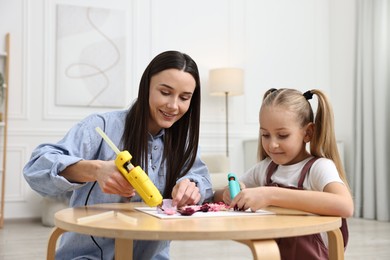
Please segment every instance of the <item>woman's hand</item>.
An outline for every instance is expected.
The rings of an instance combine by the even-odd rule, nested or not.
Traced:
[[[102,161],[102,165],[96,174],[96,179],[101,189],[105,193],[112,194],[116,194],[125,197],[131,197],[135,195],[135,190],[123,175],[120,173],[115,164],[114,161]]]
[[[116,166],[113,160],[112,161],[92,160],[82,160],[69,166],[63,171],[59,174],[71,182],[78,182],[80,183],[97,181],[101,189],[105,193],[112,194],[116,194],[125,197],[131,197],[135,195],[135,190],[125,178],[119,171]]]
[[[191,205],[196,204],[200,201],[201,197],[199,190],[199,189],[196,185],[196,183],[191,181],[188,179],[184,179],[178,183],[173,187],[172,194],[172,205],[175,206],[180,207],[186,205]]]

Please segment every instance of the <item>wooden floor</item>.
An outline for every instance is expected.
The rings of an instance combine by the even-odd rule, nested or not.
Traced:
[[[52,228],[42,226],[40,220],[13,220],[11,221],[6,221],[4,226],[0,231],[0,260],[18,260],[22,259],[31,260],[45,260],[47,240]],[[345,259],[350,260],[362,260],[370,259],[381,260],[390,259],[390,222],[382,222],[358,219],[349,219],[350,241],[345,255]],[[250,250],[244,245],[231,241],[173,241],[171,245],[171,259],[199,259],[203,260],[214,259],[252,259]]]

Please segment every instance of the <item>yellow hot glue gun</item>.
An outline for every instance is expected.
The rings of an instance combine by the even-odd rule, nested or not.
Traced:
[[[134,188],[143,200],[148,206],[153,207],[162,204],[162,196],[157,188],[150,179],[140,166],[134,167],[131,163],[132,155],[127,151],[119,151],[119,150],[102,130],[98,127],[94,128],[112,149],[116,154],[115,164],[118,169],[127,180]]]

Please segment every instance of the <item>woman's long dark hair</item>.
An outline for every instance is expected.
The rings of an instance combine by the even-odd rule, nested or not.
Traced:
[[[139,87],[138,98],[129,110],[126,119],[124,132],[122,138],[124,149],[128,150],[132,155],[132,164],[139,165],[147,172],[148,166],[148,123],[150,114],[149,107],[149,93],[151,77],[160,72],[169,69],[176,69],[190,73],[195,80],[196,85],[188,111],[184,114],[182,118],[176,122],[169,128],[165,129],[163,163],[166,162],[167,166],[166,185],[163,197],[170,198],[172,190],[178,178],[184,176],[192,166],[196,158],[198,147],[199,136],[200,114],[201,95],[199,74],[197,65],[193,59],[186,54],[176,51],[167,51],[158,55],[149,63],[142,76]]]

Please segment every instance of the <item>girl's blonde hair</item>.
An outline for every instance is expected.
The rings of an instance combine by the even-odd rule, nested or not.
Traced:
[[[338,150],[335,136],[334,125],[333,110],[327,96],[321,91],[317,89],[310,90],[304,93],[294,89],[270,89],[264,94],[263,101],[260,110],[265,107],[272,106],[278,106],[283,108],[296,114],[299,124],[303,127],[310,123],[314,123],[314,130],[310,145],[310,153],[316,157],[322,157],[330,159],[335,163],[340,177],[348,187],[348,183]],[[258,160],[260,161],[268,157],[262,145],[262,139],[259,131],[258,148]],[[309,102],[313,95],[317,95],[318,105],[315,117],[313,111],[313,110]]]

